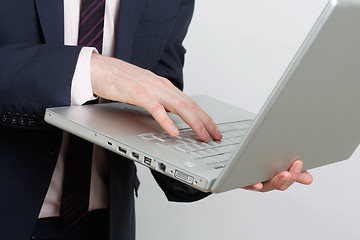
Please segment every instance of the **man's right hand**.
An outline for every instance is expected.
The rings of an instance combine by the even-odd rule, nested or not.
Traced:
[[[217,127],[209,115],[204,112],[194,101],[177,88],[168,80],[149,71],[123,61],[115,58],[103,56],[93,52],[91,59],[91,80],[93,93],[98,96],[110,100],[128,103],[142,107],[148,111],[161,126],[164,130],[172,136],[177,136],[179,131],[173,122],[168,116],[166,111],[169,111],[181,117],[193,130],[201,140],[206,141],[211,137],[217,140],[221,140],[222,136]]]

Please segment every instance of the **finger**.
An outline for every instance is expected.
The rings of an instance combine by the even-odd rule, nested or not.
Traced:
[[[302,170],[303,164],[304,163],[300,160],[295,160],[292,164],[289,170],[290,174],[291,173],[295,179],[296,180],[300,175]]]
[[[155,103],[150,106],[145,107],[146,109],[154,118],[167,133],[172,136],[177,136],[179,135],[179,131],[175,124],[174,123],[169,117],[166,112],[166,111],[163,106],[157,103]]]
[[[295,180],[292,176],[290,172],[286,171],[283,171],[270,180],[263,183],[264,186],[263,187],[261,191],[264,192],[270,191],[273,190],[279,190],[283,191],[285,190],[295,182]]]
[[[298,177],[296,181],[302,184],[308,185],[312,183],[313,182],[313,178],[311,174],[309,172],[305,171],[301,173],[299,177]]]
[[[261,182],[257,182],[259,183],[254,184],[244,187],[243,188],[243,189],[248,190],[259,191],[263,188],[263,184]]]
[[[207,131],[213,139],[217,140],[221,140],[223,136],[222,135],[217,126],[210,116],[204,111],[199,107],[199,109],[198,114],[200,119]]]
[[[210,135],[206,129],[204,125],[200,119],[197,112],[195,111],[196,107],[195,103],[191,101],[184,95],[184,99],[178,99],[174,100],[171,102],[164,102],[164,107],[172,112],[176,114],[189,126],[190,126],[195,133],[199,138],[200,140],[205,141],[209,140],[210,139]]]
[[[312,175],[306,171],[302,171],[303,163],[301,160],[296,160],[292,165],[289,170],[289,171],[293,176],[296,182],[308,185],[312,183],[313,179]]]

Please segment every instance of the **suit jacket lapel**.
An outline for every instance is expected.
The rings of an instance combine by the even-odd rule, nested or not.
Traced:
[[[64,44],[64,11],[63,0],[35,0],[40,22],[46,43],[59,44]]]
[[[136,28],[141,16],[143,7],[145,6],[146,0],[121,0],[120,2],[118,19],[117,23],[117,27],[115,31],[116,40],[115,41],[115,57],[119,58],[126,61],[130,59],[132,50],[133,40],[136,30]]]

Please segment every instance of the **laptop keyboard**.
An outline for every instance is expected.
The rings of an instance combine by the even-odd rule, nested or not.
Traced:
[[[167,148],[173,149],[173,150],[188,154],[195,160],[207,165],[215,169],[223,168],[226,165],[237,146],[242,140],[253,120],[242,121],[220,124],[217,126],[223,135],[223,139],[219,141],[210,140],[206,142],[199,140],[195,133],[190,128],[180,129],[180,133],[179,136],[173,137],[164,132],[160,133],[155,133],[141,134],[139,136],[148,141],[153,142]]]

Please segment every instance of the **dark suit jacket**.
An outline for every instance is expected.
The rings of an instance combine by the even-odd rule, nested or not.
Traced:
[[[0,238],[10,240],[29,239],[34,227],[52,176],[61,143],[62,132],[46,124],[42,119],[46,107],[70,105],[70,90],[73,73],[81,46],[70,47],[63,45],[63,0],[12,0],[10,1],[0,1],[0,174]],[[193,11],[194,0],[121,0],[116,35],[115,57],[119,58],[150,70],[171,80],[176,87],[183,88],[182,69],[185,51],[182,45]],[[138,185],[135,166],[132,162],[108,152],[110,171],[110,239],[134,239],[135,228],[134,207],[134,190]],[[195,201],[207,195],[191,189],[160,174],[153,173],[157,182],[164,191],[169,200],[180,201]]]

